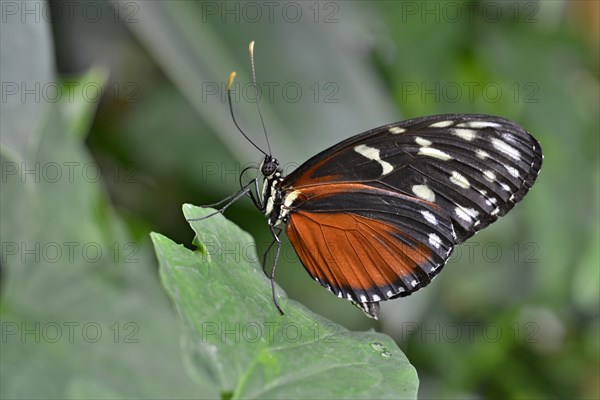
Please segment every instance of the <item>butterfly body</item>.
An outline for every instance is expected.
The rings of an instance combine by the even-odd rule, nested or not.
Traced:
[[[531,188],[541,168],[542,154],[540,144],[520,126],[506,119],[486,115],[466,114],[449,114],[414,119],[383,126],[352,137],[314,156],[289,175],[283,176],[277,160],[267,154],[260,168],[263,179],[262,189],[255,204],[267,217],[271,229],[283,226],[300,260],[310,276],[337,296],[351,301],[374,319],[378,316],[379,302],[408,295],[427,285],[442,268],[452,253],[453,248],[509,211]]]

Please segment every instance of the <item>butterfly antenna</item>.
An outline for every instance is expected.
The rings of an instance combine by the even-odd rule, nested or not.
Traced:
[[[231,96],[231,87],[236,75],[236,71],[232,71],[229,76],[228,82],[226,88],[229,106],[231,116],[234,123],[239,132],[258,150],[265,155],[268,155],[264,151],[253,142],[240,127],[237,122],[234,115]],[[270,154],[270,147],[269,149],[269,156]]]
[[[252,76],[252,80],[255,92],[256,102],[257,107],[259,115],[265,136],[268,148],[269,156],[272,154],[265,125],[260,106],[259,102],[260,96],[257,86],[256,79],[255,67],[254,56],[254,41],[251,41],[249,45],[249,49],[251,65]]]

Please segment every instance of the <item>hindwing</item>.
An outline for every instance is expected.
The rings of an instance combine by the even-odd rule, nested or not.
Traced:
[[[407,295],[428,284],[446,262],[454,246],[455,236],[451,221],[437,205],[414,197],[362,184],[336,184],[331,187],[326,186],[305,188],[294,203],[298,205],[291,214],[286,228],[286,232],[303,264],[311,276],[338,296],[357,302],[376,302]]]

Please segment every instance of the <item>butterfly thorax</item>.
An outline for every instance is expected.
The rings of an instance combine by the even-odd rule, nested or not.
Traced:
[[[282,223],[287,223],[287,212],[283,207],[283,191],[281,186],[284,179],[281,169],[277,160],[267,155],[260,166],[260,171],[264,178],[262,187],[261,200],[261,210],[268,218],[268,224],[272,226],[276,226]]]

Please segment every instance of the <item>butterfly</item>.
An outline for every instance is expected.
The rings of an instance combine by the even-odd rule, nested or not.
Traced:
[[[284,230],[305,269],[314,280],[337,296],[350,301],[372,318],[378,319],[380,302],[409,295],[429,284],[449,259],[454,248],[510,211],[526,194],[535,182],[542,165],[543,156],[539,142],[518,124],[500,117],[475,114],[447,114],[416,118],[379,127],[349,138],[319,153],[285,177],[277,159],[266,151],[259,169],[262,186],[257,178],[246,184],[230,203],[245,195],[251,197],[257,208],[266,215],[277,249],[271,275],[272,286],[281,243],[279,235]],[[273,285],[273,300],[278,310],[283,313],[277,301]],[[252,72],[255,83],[253,54],[251,45]]]

